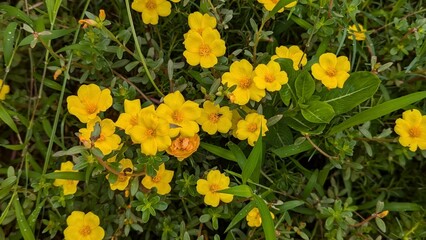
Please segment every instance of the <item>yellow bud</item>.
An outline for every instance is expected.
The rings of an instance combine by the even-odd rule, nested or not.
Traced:
[[[388,215],[389,211],[387,210],[383,211],[382,212],[377,214],[377,217],[382,218],[386,217]]]
[[[102,9],[100,9],[99,13],[99,17],[101,21],[104,21],[106,17],[105,11]]]
[[[62,69],[60,68],[56,70],[53,77],[55,81],[56,79],[57,81],[57,79],[62,73]]]

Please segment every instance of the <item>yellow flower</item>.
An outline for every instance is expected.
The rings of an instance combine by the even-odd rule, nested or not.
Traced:
[[[353,38],[353,36],[355,36],[355,40],[360,41],[362,41],[366,39],[366,33],[365,35],[366,30],[364,29],[362,25],[358,24],[359,30],[355,24],[348,28],[348,39],[352,40]]]
[[[64,195],[68,195],[76,193],[77,189],[78,180],[62,179],[55,179],[55,180],[53,184],[55,186],[62,186]],[[61,163],[61,167],[60,170],[56,170],[53,172],[78,172],[77,170],[73,170],[73,168],[74,164],[70,161],[66,161],[68,162]]]
[[[10,89],[9,85],[4,84],[3,80],[1,78],[0,80],[0,100],[5,100],[6,96],[10,91]]]
[[[170,183],[173,177],[174,173],[172,170],[166,170],[165,167],[164,163],[159,166],[159,168],[155,177],[152,177],[147,175],[143,178],[141,183],[144,187],[148,189],[152,189],[154,186],[157,190],[157,194],[163,195],[167,194],[171,191],[171,187],[169,183]]]
[[[242,120],[242,118],[238,110],[237,109],[233,109],[232,112],[232,128],[231,126],[232,131],[232,135],[236,138],[237,138],[236,132],[237,128],[237,125],[240,120]],[[242,111],[244,111],[246,113],[255,113],[256,111],[244,105],[244,106],[241,107]]]
[[[253,227],[260,227],[262,223],[262,219],[258,208],[255,207],[247,214],[246,218],[248,226]],[[270,213],[273,220],[275,217],[273,213],[271,211]]]
[[[261,89],[265,89],[271,92],[280,90],[282,85],[287,83],[288,81],[287,73],[285,71],[281,71],[281,67],[278,63],[274,61],[270,61],[267,65],[263,64],[260,64],[255,68],[254,73],[255,71],[255,76],[253,80],[256,86]]]
[[[191,30],[193,30],[197,32],[201,35],[206,28],[210,28],[214,29],[216,26],[216,18],[213,17],[207,14],[202,14],[199,12],[195,12],[188,15],[188,24]]]
[[[115,133],[115,126],[114,122],[110,119],[105,119],[101,121],[99,118],[96,118],[87,123],[87,127],[79,130],[79,136],[80,140],[86,147],[90,148],[94,146],[100,150],[105,156],[115,150],[119,149],[120,147],[121,138]],[[99,123],[100,127],[100,133],[98,139],[93,139],[91,135],[95,128],[96,123]]]
[[[176,157],[179,161],[181,161],[193,154],[198,148],[200,143],[200,138],[197,133],[194,136],[190,137],[186,137],[180,136],[177,138],[173,140],[171,146],[165,151],[169,154]]]
[[[64,231],[65,240],[100,240],[104,238],[105,234],[104,229],[99,226],[100,222],[99,217],[91,212],[86,213],[79,211],[73,211],[70,216],[67,217],[67,227]]]
[[[217,105],[210,101],[205,101],[203,105],[203,110],[200,117],[197,121],[202,127],[203,131],[204,131],[211,135],[215,134],[216,132],[225,133],[229,131],[232,126],[232,113],[228,106],[221,107]]]
[[[175,91],[177,92],[171,93],[164,97],[164,103],[160,104],[157,109],[158,115],[166,119],[172,126],[170,129],[170,137],[175,137],[180,134],[182,136],[187,137],[191,137],[195,135],[199,131],[199,127],[196,121],[201,115],[201,110],[196,102],[188,100],[186,102],[183,96],[179,91]]]
[[[183,53],[187,61],[191,66],[195,66],[199,64],[204,68],[209,68],[214,66],[218,62],[217,57],[223,56],[226,50],[225,41],[221,39],[218,30],[208,27],[203,30],[201,34],[194,30],[190,30],[185,36],[184,44],[185,46],[185,50]]]
[[[288,48],[284,46],[279,46],[281,47],[276,47],[275,51],[276,55],[271,56],[271,60],[274,60],[280,58],[291,59],[293,62],[293,67],[295,70],[299,70],[299,64],[304,67],[307,63],[307,58],[305,53],[297,46],[291,46]]]
[[[262,128],[262,136],[263,136],[267,135],[265,134],[268,130],[264,116],[257,113],[251,113],[246,116],[244,120],[240,120],[237,125],[237,128],[236,135],[238,139],[243,140],[247,139],[249,144],[249,145],[254,146],[255,142],[258,138],[260,133],[260,129]]]
[[[142,19],[145,24],[151,24],[155,25],[158,24],[159,16],[165,17],[171,14],[171,3],[166,0],[134,0],[131,6],[133,10],[137,11],[142,13]]]
[[[265,90],[257,87],[256,86],[253,81],[254,75],[253,66],[246,60],[240,60],[242,61],[237,61],[231,64],[230,68],[230,72],[224,73],[222,77],[222,84],[227,84],[229,88],[236,86],[235,90],[232,93],[231,102],[241,105],[245,105],[250,99],[258,102],[266,95]]]
[[[405,147],[409,147],[410,151],[416,151],[418,146],[422,150],[426,150],[426,116],[421,114],[419,110],[415,109],[407,110],[407,111],[403,112],[402,117],[397,119],[396,124],[394,129],[396,133],[400,136],[399,141],[400,144]]]
[[[141,143],[141,150],[143,154],[150,155],[156,155],[157,152],[166,150],[171,144],[171,139],[169,135],[170,128],[169,123],[158,114],[155,110],[153,105],[143,108],[139,113],[138,120],[138,124],[129,130],[129,135],[131,136],[133,143]]]
[[[112,98],[111,93],[109,89],[105,89],[101,90],[100,87],[94,84],[87,85],[83,85],[78,89],[77,96],[73,95],[67,98],[67,106],[69,113],[76,116],[82,123],[86,123],[96,118],[98,113],[106,111],[112,104]]]
[[[328,89],[332,89],[337,87],[342,89],[345,82],[350,76],[348,72],[350,71],[350,63],[347,57],[345,56],[336,57],[336,55],[332,53],[323,53],[319,59],[319,63],[313,64],[311,70],[312,70],[312,74],[316,79],[321,81],[323,85],[325,85]]]
[[[116,189],[123,191],[127,186],[131,177],[130,176],[126,176],[133,173],[133,164],[131,160],[129,159],[123,159],[119,162],[121,166],[120,176],[119,174],[117,177],[117,179],[115,183],[110,183],[110,186],[111,190],[118,190]],[[108,179],[109,177],[109,173],[106,177]]]
[[[198,193],[202,195],[205,195],[204,200],[205,204],[215,207],[217,207],[220,201],[227,203],[231,202],[233,199],[233,195],[231,194],[222,193],[216,192],[228,188],[230,181],[229,177],[222,173],[218,170],[211,170],[207,176],[207,180],[203,179],[198,179],[196,188]]]
[[[141,107],[140,101],[139,99],[133,100],[129,100],[125,99],[124,102],[124,108],[125,112],[120,114],[120,115],[115,124],[116,124],[117,127],[124,129],[126,134],[129,134],[129,130],[138,124],[138,118]]]
[[[280,0],[258,0],[259,3],[262,3],[267,11],[272,11],[273,9],[277,4]],[[284,7],[277,11],[280,13],[287,9],[294,7],[297,3],[297,1],[294,1],[288,4]]]

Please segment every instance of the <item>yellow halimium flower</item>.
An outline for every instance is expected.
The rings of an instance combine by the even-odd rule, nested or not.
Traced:
[[[234,103],[240,105],[245,105],[250,99],[258,102],[266,95],[265,90],[257,87],[256,86],[253,81],[254,75],[253,66],[246,60],[240,60],[242,61],[237,61],[231,64],[230,68],[230,72],[224,73],[222,77],[222,84],[227,84],[229,88],[236,86],[235,90],[232,93],[230,100]]]
[[[280,58],[291,59],[293,62],[293,67],[295,70],[299,70],[299,64],[304,67],[307,63],[307,58],[303,51],[297,46],[291,46],[288,48],[284,46],[279,46],[281,47],[276,47],[275,51],[276,55],[271,56],[271,60],[274,60]]]
[[[166,150],[171,144],[171,139],[169,135],[169,129],[170,131],[169,123],[164,119],[159,116],[155,110],[153,105],[143,108],[139,113],[138,120],[138,124],[129,130],[129,135],[131,136],[133,143],[141,143],[141,152],[147,155],[156,155],[157,152]]]
[[[73,211],[70,216],[67,217],[67,227],[64,231],[65,240],[100,240],[104,238],[105,233],[103,228],[99,226],[100,222],[99,217],[91,212],[86,213],[79,211]]]
[[[138,118],[141,107],[140,101],[139,99],[133,100],[129,100],[125,99],[124,102],[124,108],[125,112],[120,114],[120,115],[118,119],[115,124],[116,124],[116,126],[122,129],[125,129],[125,133],[129,135],[129,130],[138,124]]]
[[[207,14],[202,14],[199,12],[195,12],[188,15],[188,24],[191,30],[193,30],[197,32],[201,35],[203,31],[207,28],[211,28],[213,29],[215,28],[217,23],[215,18]]]
[[[258,208],[255,207],[247,214],[246,218],[248,226],[253,227],[260,227],[262,223],[262,219]],[[270,213],[273,220],[275,217],[273,213],[271,211]]]
[[[346,56],[342,56],[338,57],[332,53],[323,53],[319,59],[319,63],[313,64],[311,70],[313,76],[329,89],[337,88],[343,88],[345,81],[349,78],[350,64]]]
[[[67,98],[67,106],[69,113],[77,117],[82,123],[86,123],[96,118],[98,113],[106,111],[112,104],[112,98],[111,93],[109,89],[105,89],[101,90],[100,87],[94,84],[87,85],[83,85],[78,89],[77,96],[73,95]]]
[[[115,150],[119,149],[120,147],[121,138],[115,133],[115,126],[114,122],[110,119],[105,119],[101,121],[99,118],[97,118],[87,123],[87,127],[79,130],[79,136],[80,140],[86,147],[90,148],[94,146],[100,150],[105,156]],[[97,139],[91,139],[91,135],[95,128],[96,123],[99,123],[100,127],[100,133]]]
[[[200,138],[197,133],[194,136],[190,137],[184,137],[180,136],[177,138],[173,140],[171,146],[165,151],[170,155],[174,156],[180,161],[181,161],[193,154],[198,148],[200,144]]]
[[[400,136],[399,139],[400,144],[405,147],[409,147],[410,151],[416,151],[418,146],[422,150],[426,150],[426,116],[422,115],[419,110],[414,109],[403,112],[402,117],[396,120],[396,124],[394,129],[396,133]]]
[[[203,105],[203,109],[200,117],[197,121],[202,127],[203,131],[204,131],[211,135],[215,134],[216,132],[225,133],[229,131],[232,126],[232,113],[228,106],[221,107],[217,105],[210,101],[205,101]]]
[[[3,80],[1,78],[0,80],[0,100],[5,100],[6,96],[10,91],[10,89],[9,85],[4,84]]]
[[[204,200],[205,204],[215,207],[217,207],[220,201],[227,203],[231,202],[233,199],[233,194],[219,193],[218,191],[228,188],[230,181],[229,177],[222,173],[218,170],[211,170],[207,176],[207,180],[203,179],[199,179],[196,186],[197,192],[202,195],[205,195]]]
[[[366,33],[365,35],[366,30],[364,29],[362,25],[358,24],[359,30],[355,24],[348,28],[348,39],[352,40],[353,38],[353,36],[355,36],[355,40],[360,41],[362,41],[366,39]]]
[[[155,25],[158,24],[159,16],[165,17],[171,14],[171,3],[166,0],[134,0],[131,6],[133,10],[137,11],[142,13],[142,19],[145,24],[151,24]]]
[[[181,136],[190,137],[194,136],[199,131],[199,127],[196,121],[201,115],[201,110],[196,102],[188,100],[186,102],[183,96],[179,91],[175,91],[177,92],[171,93],[164,97],[164,103],[160,104],[157,109],[157,114],[166,119],[172,126],[170,129],[170,137],[175,137],[180,134]]]
[[[152,177],[147,175],[143,178],[141,183],[144,187],[148,189],[152,189],[154,186],[157,190],[157,194],[163,195],[167,194],[171,191],[171,187],[169,183],[170,183],[173,177],[174,173],[172,170],[166,170],[165,167],[164,163],[159,166],[159,168],[155,177]]]
[[[55,179],[54,183],[52,184],[55,186],[60,186],[64,189],[63,190],[64,195],[68,195],[76,193],[77,189],[78,180],[62,179]],[[60,170],[56,170],[53,172],[78,172],[77,170],[73,170],[73,168],[74,164],[70,161],[66,161],[68,162],[61,163],[61,165]]]
[[[276,6],[279,1],[280,0],[258,0],[259,3],[262,3],[267,11],[272,11],[275,6]],[[285,7],[278,10],[279,13],[283,12],[286,8],[287,9],[294,7],[297,3],[297,1],[293,1],[285,6]]]
[[[133,164],[131,160],[129,159],[123,159],[119,162],[121,166],[120,176],[119,174],[117,177],[117,179],[115,183],[110,183],[110,186],[111,190],[119,190],[123,191],[127,186],[131,177],[130,176],[126,176],[133,173]],[[109,177],[109,173],[106,177],[108,179]]]
[[[244,120],[240,120],[237,125],[237,130],[235,134],[239,140],[243,140],[247,139],[249,144],[249,145],[254,146],[254,145],[258,138],[260,133],[261,127],[262,129],[262,136],[263,136],[267,135],[265,134],[268,130],[264,116],[257,113],[251,113],[246,116]]]
[[[187,61],[191,66],[195,66],[199,64],[204,68],[209,68],[214,66],[218,62],[217,57],[224,56],[226,49],[224,40],[221,39],[218,30],[208,27],[202,31],[202,35],[197,32],[198,31],[190,30],[185,36],[184,44],[186,49],[183,53]]]
[[[281,71],[281,67],[278,63],[274,61],[270,61],[267,65],[263,64],[259,64],[255,69],[255,76],[253,80],[256,86],[261,89],[265,89],[271,92],[280,90],[282,85],[287,83],[288,81],[287,73],[285,71]]]

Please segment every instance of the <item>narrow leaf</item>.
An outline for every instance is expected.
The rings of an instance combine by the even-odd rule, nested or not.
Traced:
[[[274,224],[269,210],[266,204],[262,198],[256,195],[253,195],[256,206],[259,210],[261,216],[262,222],[262,227],[265,235],[265,239],[267,240],[271,240],[276,239]]]
[[[235,215],[231,222],[228,226],[225,232],[227,232],[233,228],[237,223],[247,216],[247,215],[250,211],[252,209],[255,207],[255,202],[253,201],[251,201]]]
[[[9,23],[4,32],[3,41],[3,48],[4,62],[6,67],[10,66],[10,65],[12,58],[15,40],[15,35],[16,29],[18,24],[16,22],[12,22],[10,23]]]
[[[306,203],[304,201],[296,200],[293,200],[285,202],[281,205],[277,207],[280,209],[280,212],[285,212],[289,210],[291,210],[295,208],[304,204]]]
[[[244,166],[247,161],[247,159],[244,154],[242,150],[235,143],[231,142],[230,142],[227,144],[229,149],[230,149],[234,156],[240,168],[243,169]]]
[[[262,150],[263,146],[262,139],[262,130],[261,128],[260,133],[258,139],[255,144],[255,145],[250,154],[245,165],[244,166],[242,170],[242,180],[245,185],[247,181],[252,175],[257,176],[260,174],[260,163],[262,159]],[[251,179],[255,182],[258,182],[254,179]]]
[[[317,184],[317,180],[319,171],[316,169],[311,176],[307,184],[306,185],[302,194],[302,198],[305,199],[307,198],[312,191],[316,184]]]
[[[5,123],[16,133],[18,133],[18,131],[17,127],[15,123],[11,117],[8,112],[3,106],[4,105],[0,104],[0,119]]]
[[[247,198],[252,196],[252,190],[248,185],[242,184],[244,185],[240,185],[229,188],[222,190],[221,190],[218,192],[224,193],[231,194],[235,196],[242,197],[243,197]]]
[[[9,15],[13,17],[15,17],[23,21],[29,25],[31,26],[33,25],[33,21],[22,11],[15,7],[8,5],[4,4],[0,4],[0,12],[5,12]]]
[[[48,179],[61,179],[74,180],[83,181],[85,180],[85,176],[84,172],[52,172],[44,175],[45,178]]]
[[[231,151],[214,145],[206,143],[201,143],[200,146],[211,153],[212,153],[224,159],[236,162],[237,161],[234,155]]]
[[[419,205],[415,203],[397,202],[385,202],[384,209],[390,211],[421,211],[422,207]]]
[[[301,144],[297,145],[293,144],[292,145],[284,146],[280,148],[272,150],[272,152],[276,154],[278,157],[283,158],[295,155],[309,150],[313,148],[313,146],[307,141],[306,141]]]
[[[86,150],[87,149],[83,146],[75,146],[68,149],[69,150],[55,152],[53,155],[53,157],[57,157],[73,155],[79,154]]]
[[[13,202],[14,210],[15,208],[15,213],[19,228],[21,234],[24,240],[35,240],[35,238],[31,229],[23,212],[23,210],[18,197],[16,197]]]

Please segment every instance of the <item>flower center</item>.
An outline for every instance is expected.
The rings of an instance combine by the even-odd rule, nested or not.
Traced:
[[[211,122],[216,123],[219,121],[220,117],[220,115],[216,113],[212,113],[208,115],[208,118]]]
[[[91,114],[95,113],[97,109],[97,105],[96,104],[92,104],[88,103],[86,105],[86,111],[90,114]]]
[[[408,133],[409,132],[410,137],[415,138],[417,138],[421,136],[421,133],[419,128],[415,127],[414,127],[410,129],[409,129]]]
[[[137,116],[132,116],[130,120],[130,124],[133,126],[139,125],[138,124],[138,120]]]
[[[220,189],[219,185],[215,184],[211,184],[209,190],[214,193],[215,192],[218,190],[220,190]]]
[[[119,182],[125,182],[126,181],[128,177],[123,174],[119,174],[117,180]]]
[[[147,135],[145,136],[151,137],[155,137],[156,133],[155,129],[147,129],[145,133]]]
[[[80,230],[80,232],[79,232],[82,236],[86,236],[90,235],[91,231],[91,230],[90,226],[86,225],[84,225]]]
[[[155,177],[152,177],[152,181],[155,183],[157,183],[161,181],[161,177],[159,175],[158,177],[158,173]]]
[[[175,149],[179,149],[184,150],[189,146],[189,139],[187,138],[183,138],[179,139],[178,141],[176,141],[174,145]]]
[[[239,83],[239,87],[243,89],[247,89],[251,86],[252,80],[249,78],[244,78],[240,80]]]
[[[211,48],[206,44],[201,44],[199,50],[199,55],[203,57],[208,56],[211,52]]]
[[[257,124],[255,123],[250,123],[248,126],[248,131],[251,132],[255,132],[257,129]]]
[[[105,140],[105,136],[101,134],[100,134],[99,138],[95,141],[104,141]]]
[[[329,68],[326,70],[326,74],[331,77],[332,77],[336,76],[337,72],[338,71],[334,68]]]
[[[148,0],[146,4],[146,8],[150,10],[153,10],[157,8],[157,5],[155,1],[153,0]]]
[[[266,74],[265,77],[265,81],[269,83],[274,82],[275,81],[275,77],[271,74]]]
[[[183,121],[183,115],[178,111],[174,111],[172,115],[172,117],[173,121],[179,123]]]

